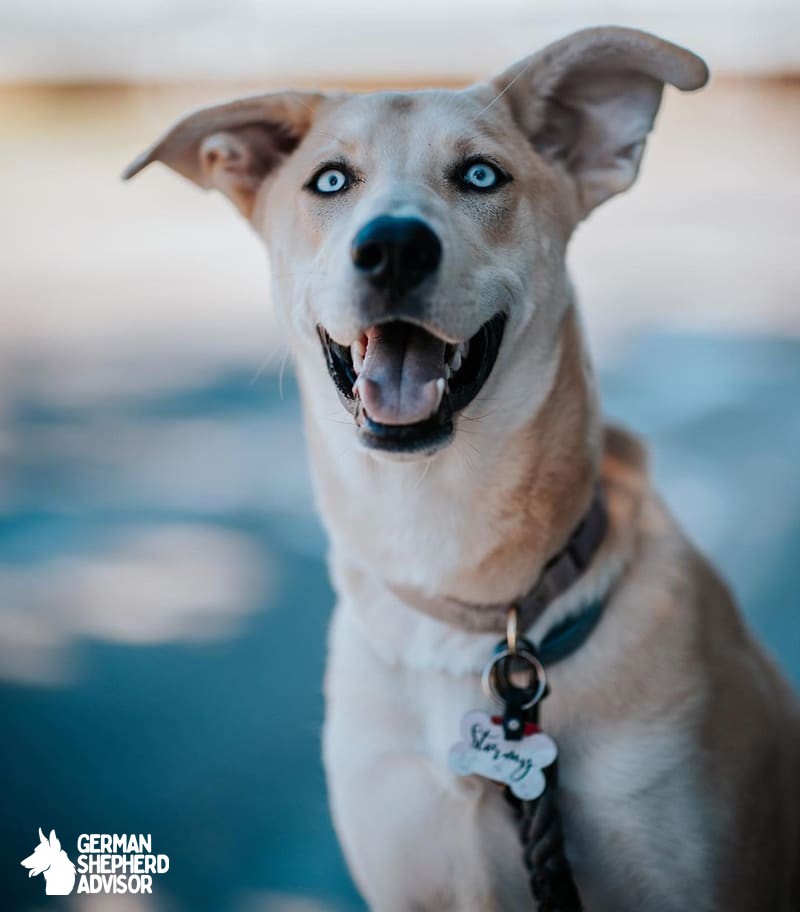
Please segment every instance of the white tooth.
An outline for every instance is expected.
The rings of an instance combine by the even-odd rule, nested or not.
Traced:
[[[446,387],[446,383],[444,378],[439,378],[436,380],[437,400],[435,405],[435,409],[437,409],[441,403]]]
[[[362,370],[366,349],[362,339],[357,339],[351,346],[351,355],[353,362],[354,368],[357,374]]]
[[[469,349],[469,340],[463,342],[458,345],[458,350],[464,359],[467,357]]]
[[[455,352],[451,360],[451,365],[453,373],[456,373],[460,369],[462,362],[462,356],[461,352],[460,347]]]
[[[451,377],[452,373],[452,370],[449,364],[446,363],[444,366],[445,375],[445,379],[447,380]]]

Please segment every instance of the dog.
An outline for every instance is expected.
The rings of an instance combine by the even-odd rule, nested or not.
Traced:
[[[49,839],[44,836],[41,828],[39,828],[40,843],[36,847],[33,853],[22,861],[21,865],[29,869],[29,877],[44,873],[46,884],[46,895],[69,895],[73,890],[76,878],[75,867],[61,846],[54,830],[51,830]]]
[[[490,81],[460,90],[367,93],[277,92],[206,108],[182,119],[128,168],[126,178],[158,160],[203,188],[220,190],[235,204],[270,250],[273,299],[286,327],[299,377],[316,497],[330,540],[329,563],[338,598],[330,631],[323,747],[333,820],[353,877],[370,907],[377,910],[513,910],[533,908],[515,820],[498,786],[482,777],[454,775],[447,761],[465,712],[490,707],[480,675],[497,641],[497,622],[546,575],[602,492],[606,529],[586,566],[524,622],[524,634],[535,644],[590,603],[602,603],[602,615],[581,647],[546,670],[550,696],[541,703],[541,726],[559,745],[558,798],[567,856],[584,909],[593,912],[796,910],[800,904],[800,725],[795,696],[744,627],[726,586],[683,535],[652,488],[643,447],[631,433],[602,425],[597,392],[565,263],[567,243],[578,222],[635,180],[665,85],[696,91],[708,80],[706,64],[693,53],[641,31],[605,26],[577,32],[524,59]]]

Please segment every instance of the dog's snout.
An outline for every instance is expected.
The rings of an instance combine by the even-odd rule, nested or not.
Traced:
[[[435,272],[441,259],[441,243],[435,232],[421,219],[406,217],[380,216],[367,223],[354,238],[352,246],[352,258],[355,266],[375,287],[396,294],[402,294],[416,287],[426,278]]]

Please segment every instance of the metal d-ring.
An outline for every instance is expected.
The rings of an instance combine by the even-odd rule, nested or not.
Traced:
[[[507,617],[506,632],[506,640],[508,649],[511,655],[516,655],[518,641],[517,637],[518,631],[518,609],[515,604],[510,607]]]
[[[544,695],[547,687],[545,671],[531,644],[523,638],[515,635],[513,652],[508,641],[499,644],[490,660],[483,669],[482,678],[482,684],[485,694],[504,707],[508,701],[498,687],[497,670],[501,663],[510,658],[520,659],[527,663],[536,681],[536,687],[531,697],[519,705],[520,710],[526,710],[534,706]],[[524,690],[520,688],[512,688],[518,690]]]

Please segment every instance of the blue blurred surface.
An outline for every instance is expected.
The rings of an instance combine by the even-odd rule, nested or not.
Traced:
[[[24,608],[59,633],[43,644],[23,643],[43,664],[63,672],[48,682],[5,669],[0,688],[4,741],[0,770],[4,789],[0,847],[4,911],[76,908],[51,897],[44,903],[42,878],[28,879],[18,862],[32,850],[38,827],[55,827],[63,843],[72,847],[80,833],[153,833],[154,850],[170,854],[171,872],[157,882],[155,908],[195,912],[280,908],[268,898],[284,894],[316,899],[333,909],[361,909],[332,834],[319,758],[325,629],[333,598],[323,565],[324,540],[310,501],[295,384],[287,377],[280,397],[277,377],[233,369],[176,392],[109,397],[74,406],[44,400],[21,381],[12,389],[3,432],[10,442],[4,463],[5,509],[0,519],[0,570],[17,582],[0,602],[0,643],[15,651],[14,597],[31,598]],[[796,683],[800,681],[800,475],[796,466],[800,447],[800,342],[655,334],[638,340],[602,376],[606,412],[648,438],[658,485],[689,532],[730,581],[751,624]],[[70,630],[70,616],[57,613],[58,592],[46,589],[52,567],[92,561],[165,528],[212,530],[269,571],[229,625],[200,639],[175,634],[140,643],[93,633],[91,623]],[[112,585],[107,593],[108,607],[131,597]],[[123,908],[110,896],[102,908]],[[247,897],[266,897],[248,906]]]

